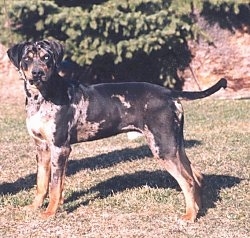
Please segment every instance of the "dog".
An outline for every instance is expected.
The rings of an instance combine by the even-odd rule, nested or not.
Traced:
[[[43,40],[35,42],[25,42],[12,46],[7,52],[12,63],[16,66],[24,80],[24,87],[26,95],[27,129],[30,135],[34,140],[37,151],[37,189],[35,197],[29,208],[36,209],[42,206],[44,200],[49,194],[49,203],[42,216],[47,218],[55,215],[59,205],[64,202],[64,183],[66,166],[71,150],[71,144],[100,139],[130,131],[137,131],[144,135],[153,155],[162,165],[177,181],[184,194],[186,209],[186,213],[182,216],[183,220],[194,222],[201,207],[201,199],[200,194],[202,183],[202,175],[190,162],[185,152],[183,132],[184,116],[180,99],[189,100],[201,99],[210,95],[227,86],[227,81],[223,78],[207,90],[198,92],[191,92],[170,90],[160,86],[144,82],[112,83],[85,86],[79,83],[66,80],[58,75],[57,69],[63,57],[63,46],[56,41]]]

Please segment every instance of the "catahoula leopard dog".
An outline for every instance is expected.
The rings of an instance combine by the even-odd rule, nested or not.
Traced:
[[[30,135],[34,140],[37,151],[37,191],[33,202],[30,206],[31,209],[37,209],[42,206],[44,200],[49,194],[49,203],[42,216],[46,218],[55,215],[59,205],[65,200],[63,194],[66,164],[71,151],[71,145],[76,143],[95,140],[130,131],[138,131],[144,135],[153,155],[177,181],[184,194],[186,206],[186,212],[181,219],[194,222],[197,217],[198,212],[201,207],[201,200],[200,193],[202,182],[202,174],[196,170],[189,160],[184,149],[183,127],[184,121],[183,110],[179,99],[192,100],[206,97],[227,86],[227,81],[222,79],[205,91],[195,92],[190,92],[170,90],[160,86],[144,82],[110,83],[87,86],[62,79],[58,74],[57,68],[63,57],[63,48],[61,44],[55,41],[42,40],[37,42],[26,42],[15,45],[7,51],[10,60],[16,66],[24,80],[24,85],[26,96],[27,128]]]

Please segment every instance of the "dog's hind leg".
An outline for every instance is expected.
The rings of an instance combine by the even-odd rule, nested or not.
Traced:
[[[51,180],[49,192],[49,202],[48,206],[46,210],[42,215],[43,218],[47,218],[51,216],[55,215],[56,212],[58,207],[63,201],[63,195],[64,181],[66,166],[67,161],[71,150],[70,146],[60,146],[62,147],[51,146]]]
[[[187,220],[193,222],[195,221],[198,212],[201,207],[200,191],[201,177],[196,174],[193,173],[192,167],[187,157],[182,157],[178,151],[176,156],[171,158],[167,157],[161,161],[163,165],[170,174],[176,179],[182,190],[185,198],[186,208],[186,214],[182,216],[182,220]],[[197,182],[198,179],[198,184]]]
[[[37,149],[37,153],[36,157],[37,161],[37,187],[35,199],[34,199],[32,204],[28,207],[33,210],[37,209],[42,206],[44,200],[47,194],[50,176],[50,152],[48,146],[45,142],[37,141],[36,140]]]
[[[151,123],[152,119],[145,127],[143,132],[145,136],[149,146],[153,154],[170,174],[176,179],[184,194],[186,206],[186,214],[181,218],[192,222],[196,219],[199,210],[201,206],[200,195],[200,190],[202,175],[197,171],[193,168],[185,153],[183,139],[183,116],[182,112],[178,107],[176,111],[174,106],[172,113],[163,110],[162,113],[154,114],[154,120],[158,123]]]
[[[198,211],[201,207],[200,192],[201,181],[202,175],[198,171],[194,171],[191,164],[186,155],[180,153],[182,149],[178,148],[178,146],[174,146],[174,144],[170,142],[167,146],[165,144],[164,150],[164,154],[161,153],[161,147],[158,148],[159,152],[155,153],[157,150],[155,146],[149,145],[154,155],[160,163],[169,173],[171,175],[175,178],[183,192],[185,200],[186,206],[186,213],[182,217],[183,220],[194,222],[197,216]]]

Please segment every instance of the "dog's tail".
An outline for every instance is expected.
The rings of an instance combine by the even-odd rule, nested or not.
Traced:
[[[209,88],[203,91],[198,91],[194,92],[190,91],[177,91],[173,90],[171,94],[172,97],[177,98],[183,99],[186,100],[191,100],[200,99],[209,96],[213,94],[222,88],[224,88],[224,90],[227,86],[227,81],[225,78],[221,78],[216,84]]]

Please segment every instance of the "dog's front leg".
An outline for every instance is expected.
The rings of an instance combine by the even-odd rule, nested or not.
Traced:
[[[36,194],[35,198],[33,202],[30,206],[28,206],[30,209],[35,210],[42,206],[42,204],[46,196],[48,191],[48,187],[50,176],[50,151],[48,146],[46,142],[40,141],[36,140],[38,141],[35,141],[37,148],[37,153],[36,157],[37,161],[37,187]]]
[[[41,215],[45,218],[55,215],[56,212],[58,207],[63,201],[63,190],[65,174],[67,160],[71,151],[71,150],[70,146],[64,146],[60,147],[52,146],[51,149],[51,180],[49,192],[49,203],[46,211]]]

